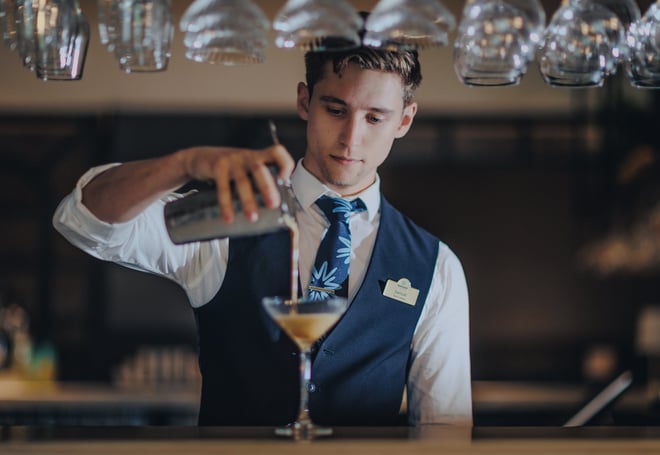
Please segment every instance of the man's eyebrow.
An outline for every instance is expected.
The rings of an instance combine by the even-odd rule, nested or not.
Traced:
[[[336,104],[347,105],[347,103],[343,100],[339,98],[332,96],[326,95],[322,95],[321,97],[320,95],[320,100],[324,102],[327,102]]]
[[[323,102],[338,104],[344,106],[348,105],[344,100],[333,96],[327,95],[321,95],[319,99]],[[395,111],[394,110],[385,108],[373,107],[368,110],[372,111],[377,112],[384,114],[389,114]]]

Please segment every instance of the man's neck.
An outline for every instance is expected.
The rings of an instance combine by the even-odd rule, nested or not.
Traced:
[[[367,189],[375,183],[377,179],[375,175],[374,178],[371,182],[358,190],[347,193],[342,192],[339,188],[324,181],[318,176],[311,172],[305,165],[305,161],[303,156],[301,163],[304,169],[311,175],[315,177],[318,181],[331,190],[336,193],[341,197],[347,199],[358,195]]]

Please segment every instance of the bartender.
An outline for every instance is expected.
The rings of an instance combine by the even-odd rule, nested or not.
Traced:
[[[291,245],[287,231],[249,238],[227,238],[181,245],[172,244],[163,221],[163,205],[179,197],[176,190],[191,180],[215,181],[222,216],[227,223],[234,220],[231,185],[235,186],[245,216],[253,221],[258,218],[257,191],[270,209],[279,205],[280,196],[268,166],[276,165],[280,178],[290,179],[301,209],[295,217],[300,230],[300,276],[302,293],[324,291],[317,281],[320,269],[314,258],[330,223],[320,200],[357,206],[347,217],[350,236],[347,280],[339,285],[350,302],[350,309],[316,349],[310,393],[310,411],[315,423],[339,425],[395,425],[404,422],[411,425],[435,423],[472,425],[468,291],[461,263],[449,247],[399,212],[381,195],[378,168],[389,154],[395,139],[403,137],[410,129],[418,108],[413,96],[422,79],[417,52],[360,48],[341,52],[312,52],[305,54],[306,82],[297,83],[297,113],[306,124],[307,145],[303,158],[296,164],[284,146],[276,145],[260,150],[219,147],[192,147],[149,160],[107,164],[87,171],[57,209],[53,219],[55,228],[73,244],[97,258],[169,278],[184,288],[194,312],[199,336],[199,364],[203,379],[199,425],[283,425],[296,419],[299,380],[296,347],[286,336],[269,332],[260,303],[264,296],[287,295],[291,275],[287,265]],[[433,198],[447,195],[419,194],[433,211]],[[392,285],[402,285],[404,291],[392,292]]]

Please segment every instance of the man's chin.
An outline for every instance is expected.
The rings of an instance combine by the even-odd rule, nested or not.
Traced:
[[[349,177],[345,175],[341,176],[334,175],[330,175],[326,180],[325,184],[330,188],[340,194],[346,196],[360,191],[369,186],[370,184],[362,185],[358,178],[353,177]]]

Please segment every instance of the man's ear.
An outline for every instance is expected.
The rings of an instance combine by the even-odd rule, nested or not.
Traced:
[[[309,104],[309,91],[307,86],[304,82],[299,82],[297,88],[297,111],[300,118],[304,120],[308,120]]]
[[[400,138],[406,135],[412,125],[415,115],[417,111],[417,103],[413,102],[403,108],[404,109],[401,121],[396,133],[395,138]]]

